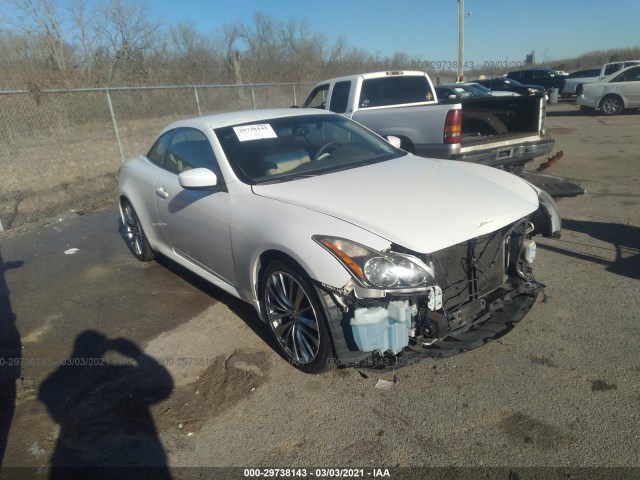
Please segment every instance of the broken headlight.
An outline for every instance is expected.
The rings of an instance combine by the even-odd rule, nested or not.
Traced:
[[[392,252],[382,252],[371,249],[356,242],[336,237],[313,235],[313,240],[330,252],[351,274],[356,281],[363,287],[389,289],[411,288],[432,286],[436,285],[433,270],[416,257]]]

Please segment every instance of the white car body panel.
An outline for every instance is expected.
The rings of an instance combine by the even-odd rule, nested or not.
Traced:
[[[463,162],[446,161],[407,156],[394,160],[359,168],[287,183],[254,187],[255,193],[335,217],[339,217],[400,245],[422,253],[433,252],[473,237],[493,231],[529,214],[538,207],[537,194],[527,183],[516,177],[498,170]],[[467,195],[452,195],[451,185],[456,185],[456,191],[469,193]]]

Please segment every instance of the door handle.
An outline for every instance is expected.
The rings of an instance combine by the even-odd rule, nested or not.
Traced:
[[[163,188],[165,187],[156,187],[155,190],[156,194],[162,198],[166,198],[165,199],[169,197],[169,193]]]

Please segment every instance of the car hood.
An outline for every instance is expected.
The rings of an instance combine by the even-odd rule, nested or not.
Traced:
[[[407,155],[397,159],[337,172],[270,185],[256,185],[252,188],[255,194],[323,213],[361,227],[392,242],[421,253],[429,253],[496,230],[529,214],[538,207],[537,194],[529,184],[515,176],[493,168],[463,162],[438,160]],[[317,234],[335,232],[324,232],[319,224]]]

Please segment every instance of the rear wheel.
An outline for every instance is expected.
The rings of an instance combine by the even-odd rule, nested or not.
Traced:
[[[609,95],[605,96],[601,102],[600,107],[601,110],[604,115],[615,115],[619,114],[623,111],[624,107],[622,99],[616,95]]]
[[[133,207],[128,200],[124,200],[122,206],[122,219],[125,230],[126,239],[131,250],[135,257],[142,261],[149,261],[155,259],[155,254],[150,246],[147,238],[143,230],[137,215]]]
[[[261,277],[261,304],[271,330],[281,350],[292,365],[306,373],[316,373],[328,368],[331,351],[330,339],[322,309],[307,275],[292,268],[280,261],[274,261],[266,267]]]

